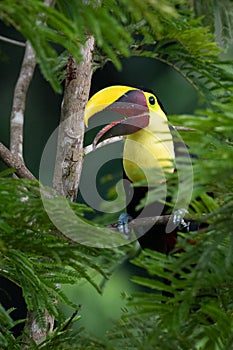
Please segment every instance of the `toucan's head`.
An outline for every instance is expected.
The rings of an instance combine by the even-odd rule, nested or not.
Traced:
[[[136,88],[125,86],[111,86],[96,93],[89,101],[86,106],[84,118],[86,126],[91,117],[95,116],[98,112],[109,110],[118,114],[115,120],[103,128],[96,136],[93,143],[94,148],[100,142],[112,137],[126,135],[123,154],[123,166],[128,179],[133,182],[137,182],[146,179],[150,186],[164,181],[164,170],[169,172],[173,171],[174,150],[174,146],[168,123],[166,116],[157,99],[153,93],[144,91]],[[149,171],[156,168],[160,169],[159,176],[150,176]]]
[[[101,130],[95,139],[94,144],[95,145],[104,140],[111,137],[116,136],[129,135],[134,133],[149,126],[151,116],[158,114],[166,120],[166,116],[157,99],[153,93],[143,91],[143,90],[131,87],[118,85],[116,86],[111,86],[101,90],[91,97],[86,106],[85,111],[84,120],[87,127],[89,119],[98,113],[105,110],[109,110],[117,113],[120,118],[111,123]]]

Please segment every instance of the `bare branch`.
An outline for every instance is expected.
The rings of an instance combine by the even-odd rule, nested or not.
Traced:
[[[19,158],[23,159],[23,132],[24,116],[26,100],[27,91],[33,75],[36,63],[35,54],[30,43],[27,41],[26,46],[25,53],[21,69],[15,88],[14,93],[12,110],[11,115],[11,133],[10,148],[13,154]]]
[[[158,225],[165,225],[169,223],[173,218],[173,217],[172,213],[171,215],[166,215],[149,217],[137,218],[130,221],[128,225],[129,229],[133,229],[141,226],[146,227],[150,227]],[[200,215],[196,216],[192,216],[189,214],[184,215],[184,220],[188,222],[206,222],[209,216],[204,214],[201,217]],[[118,231],[117,224],[112,224],[107,227]]]
[[[36,180],[36,179],[32,173],[28,170],[24,163],[23,159],[20,156],[20,158],[12,154],[13,153],[1,143],[0,144],[0,157],[5,164],[9,167],[14,169],[16,174],[18,177],[27,179],[32,180]]]
[[[38,324],[35,317],[35,313],[33,312],[28,312],[27,321],[25,327],[25,329],[29,331],[29,336],[37,343],[38,343],[43,339],[45,338],[48,333],[53,331],[54,325],[55,320],[54,317],[49,314],[47,310],[45,310],[45,316],[47,327],[41,328]],[[26,344],[28,339],[24,339]],[[24,348],[28,348],[27,344]]]
[[[196,131],[196,129],[183,126],[174,126],[174,129],[178,131],[188,131],[189,132]]]
[[[84,155],[86,155],[97,149],[98,149],[112,143],[118,142],[124,139],[124,136],[116,136],[109,139],[103,141],[99,143],[95,148],[93,144],[91,144],[89,145],[84,148]],[[186,127],[184,126],[173,126],[174,129],[178,131],[189,131],[187,132],[195,131],[195,129]]]
[[[85,147],[84,150],[84,156],[100,148],[116,142],[118,142],[124,139],[124,136],[115,136],[117,137],[113,137],[109,139],[107,139],[101,142],[95,147],[91,144]]]
[[[0,35],[0,40],[6,42],[17,46],[24,47],[26,46],[26,43],[22,42],[12,39],[5,37]]]
[[[147,226],[164,224],[164,225],[168,224],[169,220],[172,219],[172,215],[165,215],[161,216],[149,217],[135,219],[133,220],[129,223],[129,227],[133,229],[134,228],[140,226]]]
[[[61,123],[59,129],[56,164],[54,173],[53,186],[59,194],[64,196],[72,201],[76,199],[82,167],[83,153],[84,122],[83,119],[84,109],[88,100],[92,74],[92,59],[94,47],[94,39],[91,35],[86,41],[86,43],[82,49],[83,60],[81,63],[77,64],[71,56],[69,59],[67,69],[66,83],[61,113]]]
[[[11,115],[11,129],[10,148],[13,154],[23,159],[23,132],[24,116],[26,101],[26,97],[29,86],[33,76],[36,64],[36,60],[35,53],[30,43],[26,41],[26,47],[21,69],[15,88],[14,93],[12,110]],[[44,0],[44,3],[48,6],[52,6],[55,0]]]

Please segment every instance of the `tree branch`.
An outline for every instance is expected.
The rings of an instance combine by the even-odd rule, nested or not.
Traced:
[[[140,226],[148,226],[161,225],[165,224],[164,225],[168,224],[169,220],[173,219],[173,215],[162,215],[160,216],[150,216],[142,218],[134,219],[131,221],[130,221],[128,225],[130,229],[133,229]],[[189,215],[188,214],[184,216],[184,220],[187,221],[200,221],[204,220],[205,217],[206,219],[206,215],[203,215],[200,219],[200,216],[196,217]],[[113,228],[113,229],[117,228],[117,224],[113,224],[108,226],[109,228]]]
[[[188,127],[182,126],[173,126],[175,130],[180,131],[188,131],[189,132],[196,131],[196,129]]]
[[[12,39],[5,37],[1,35],[0,36],[0,40],[14,45],[24,47],[26,46],[26,43],[22,42]]]
[[[101,142],[95,147],[91,144],[85,147],[83,151],[84,155],[86,155],[97,149],[98,149],[112,143],[118,142],[124,139],[124,136],[116,136],[109,139],[105,140]],[[189,131],[187,132],[195,131],[195,129],[183,126],[173,126],[174,129],[178,131]]]
[[[59,194],[68,198],[73,202],[77,196],[78,187],[81,174],[83,157],[83,148],[84,126],[83,116],[85,106],[88,100],[91,82],[92,72],[92,61],[94,46],[94,38],[91,36],[87,38],[86,43],[82,49],[83,61],[78,65],[70,55],[67,67],[66,81],[64,95],[61,112],[61,123],[60,123],[57,146],[57,154],[53,182],[53,186]]]
[[[24,57],[22,64],[21,69],[15,88],[14,93],[12,110],[11,115],[11,129],[10,148],[13,154],[19,158],[23,159],[23,132],[24,116],[26,101],[26,97],[30,82],[33,76],[34,71],[36,63],[34,50],[29,42],[27,42]]]
[[[97,150],[98,149],[113,143],[121,141],[124,139],[124,136],[116,136],[105,140],[101,142],[95,147],[91,144],[87,146],[83,149],[83,152],[84,156],[85,156],[93,151]]]
[[[9,167],[14,169],[16,174],[18,177],[27,179],[32,180],[36,180],[36,178],[34,176],[28,169],[25,165],[23,159],[16,156],[12,154],[8,148],[6,148],[0,141],[0,157],[5,164]]]
[[[130,221],[128,225],[129,229],[133,229],[141,226],[146,227],[150,227],[158,225],[165,225],[169,223],[173,218],[173,217],[172,213],[171,215],[166,215],[149,217],[137,218]],[[210,217],[210,215],[204,214],[200,216],[200,215],[195,216],[188,214],[187,214],[182,218],[187,222],[195,222],[206,223],[208,218]],[[119,224],[116,223],[108,225],[108,228],[115,230],[118,230],[118,225]]]

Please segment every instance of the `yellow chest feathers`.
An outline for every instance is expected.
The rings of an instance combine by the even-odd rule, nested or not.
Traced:
[[[165,172],[174,172],[174,146],[171,133],[166,119],[162,116],[154,112],[150,119],[148,127],[126,137],[124,148],[123,161],[123,165],[127,176],[132,182],[136,182],[146,180],[150,187],[165,181],[166,177]]]

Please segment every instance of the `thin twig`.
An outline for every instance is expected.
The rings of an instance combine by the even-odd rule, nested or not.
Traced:
[[[118,142],[124,139],[124,136],[116,136],[109,139],[105,140],[101,142],[95,147],[91,144],[85,147],[83,151],[83,152],[85,156],[93,151],[94,151],[100,148],[116,142]],[[195,129],[183,126],[173,126],[174,129],[178,131],[185,131],[189,132],[196,131]]]
[[[17,46],[24,47],[26,46],[26,43],[25,42],[21,42],[16,40],[5,37],[0,35],[0,40],[6,42]]]
[[[189,132],[196,131],[196,129],[188,127],[182,126],[173,126],[175,130],[180,131],[188,131]]]
[[[93,151],[94,151],[100,148],[116,142],[118,142],[124,139],[124,137],[122,136],[115,136],[117,137],[113,137],[109,139],[105,140],[101,142],[95,147],[91,144],[85,147],[83,151],[83,152],[85,156]]]
[[[13,155],[11,151],[1,143],[0,144],[0,159],[9,167],[14,169],[16,174],[18,177],[27,179],[32,180],[36,180],[36,178],[34,176],[28,169],[25,165],[23,159]]]

